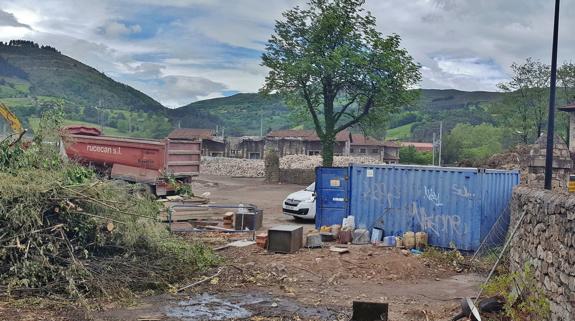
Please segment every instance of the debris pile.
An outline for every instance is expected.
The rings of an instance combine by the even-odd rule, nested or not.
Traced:
[[[239,177],[265,177],[265,170],[264,161],[257,159],[243,159],[219,157],[202,157],[201,168],[201,173],[209,175]],[[280,158],[280,168],[293,169],[312,169],[321,165],[322,160],[321,156],[293,155],[288,155]],[[369,157],[349,156],[335,156],[333,166],[347,166],[352,163],[359,164],[378,164],[382,163],[378,159]]]
[[[510,170],[514,169],[525,170],[529,163],[529,158],[532,145],[519,145],[515,147],[504,153],[492,155],[486,162],[486,166],[490,168]]]
[[[288,155],[280,158],[280,168],[310,169],[321,166],[322,160],[322,156],[291,155]],[[375,158],[363,156],[334,156],[333,166],[340,167],[347,166],[352,163],[357,164],[381,164],[381,161]]]
[[[520,175],[522,178],[526,178],[528,173],[529,159],[531,150],[533,147],[533,145],[519,145],[501,154],[496,154],[490,157],[483,166],[494,169],[513,170],[515,169],[520,171]],[[524,183],[526,179],[521,179],[521,182]]]
[[[200,171],[203,174],[220,176],[243,177],[265,177],[265,169],[263,160],[255,159],[246,159],[202,156]]]
[[[98,179],[92,170],[73,164],[66,164],[59,160],[57,152],[44,150],[53,147],[35,143],[27,149],[0,144],[0,255],[0,294],[16,296],[37,295],[52,295],[75,299],[89,297],[126,295],[134,291],[157,290],[166,290],[176,283],[184,282],[198,273],[201,269],[218,262],[212,252],[200,245],[194,245],[171,235],[164,225],[158,222],[159,203],[135,185],[131,187],[112,181]]]

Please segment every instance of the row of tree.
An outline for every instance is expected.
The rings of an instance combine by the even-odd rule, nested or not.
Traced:
[[[0,41],[0,47],[14,47],[31,48],[42,49],[60,53],[60,52],[53,47],[47,45],[43,45],[41,46],[37,43],[32,41],[26,40],[11,40],[6,42]]]

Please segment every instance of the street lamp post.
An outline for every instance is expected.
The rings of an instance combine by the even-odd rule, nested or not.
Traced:
[[[558,36],[560,0],[556,0],[555,3],[554,28],[553,33],[552,58],[551,69],[551,77],[549,103],[548,120],[547,141],[545,167],[545,189],[550,190],[552,189],[552,169],[553,157],[554,135],[555,107],[557,63]]]

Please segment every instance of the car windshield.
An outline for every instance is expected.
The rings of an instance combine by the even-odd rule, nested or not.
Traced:
[[[305,191],[307,191],[314,192],[315,190],[315,182],[313,183],[306,188]]]

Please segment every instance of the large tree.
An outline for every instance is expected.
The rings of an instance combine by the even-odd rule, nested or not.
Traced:
[[[528,58],[523,64],[513,63],[511,67],[512,74],[509,82],[497,84],[499,88],[508,93],[502,103],[497,106],[497,108],[503,117],[505,124],[511,128],[515,129],[520,136],[523,143],[529,143],[531,139],[539,137],[543,131],[547,120],[550,78],[550,66],[532,58]]]
[[[408,90],[418,83],[421,77],[418,66],[406,50],[400,47],[400,38],[397,34],[385,37],[376,29],[375,18],[362,8],[365,0],[310,0],[306,8],[296,7],[285,12],[282,20],[276,22],[275,31],[267,43],[265,52],[262,57],[262,64],[270,69],[262,91],[266,93],[276,92],[286,96],[291,105],[311,116],[315,129],[322,143],[323,166],[332,166],[335,138],[337,133],[353,126],[367,126],[380,125],[387,115],[410,102],[414,97],[414,91]]]

